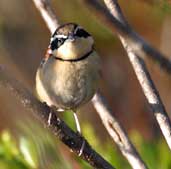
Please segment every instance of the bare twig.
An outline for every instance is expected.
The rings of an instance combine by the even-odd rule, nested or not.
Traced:
[[[49,0],[33,0],[34,3],[37,8],[41,14],[47,26],[51,33],[53,33],[59,25],[59,23],[53,10],[50,6],[50,4]]]
[[[165,72],[170,74],[171,72],[171,62],[167,57],[162,54],[157,50],[154,48],[143,39],[130,27],[119,20],[118,21],[118,16],[120,17],[118,13],[118,12],[111,14],[108,10],[101,5],[99,4],[97,0],[83,0],[90,8],[91,9],[95,12],[98,17],[99,20],[100,18],[103,22],[111,28],[109,29],[115,33],[117,33],[116,32],[123,36],[126,42],[127,43],[128,43],[134,53],[142,57],[142,58],[148,56],[155,62],[158,63]],[[113,17],[116,13],[117,13],[117,16]],[[111,0],[109,4],[111,4],[112,1]]]
[[[145,164],[142,160],[135,148],[130,141],[126,133],[117,120],[110,114],[113,114],[104,97],[99,93],[97,93],[94,97],[92,101],[103,123],[108,132],[117,145],[132,167],[132,168],[137,169],[147,169],[146,165]]]
[[[107,123],[104,123],[104,124],[107,129],[111,133],[112,137],[120,149],[123,154],[128,160],[132,166],[133,166],[137,169],[146,169],[146,167],[136,150],[129,139],[126,133],[123,129],[119,123],[115,118],[110,115],[111,111],[107,105],[103,97],[103,99],[102,100],[102,95],[98,93],[94,98],[92,101],[101,119],[102,119],[105,117]],[[49,11],[51,9],[50,6],[48,7]],[[41,10],[41,8],[37,7],[37,8]],[[47,20],[44,17],[45,21]],[[57,19],[58,18],[54,19],[57,20]],[[43,0],[42,2],[44,2]],[[134,166],[133,164],[134,162]],[[38,0],[39,1],[41,0]]]
[[[127,47],[127,51],[129,56],[129,58],[133,66],[135,72],[145,95],[150,107],[151,107],[152,111],[153,112],[161,130],[170,149],[171,149],[171,123],[164,106],[161,100],[158,92],[152,80],[144,62],[142,58],[139,57],[130,51],[129,52],[129,47]]]
[[[88,163],[96,169],[114,169],[114,167],[101,157],[98,153],[94,151],[85,139],[78,133],[76,133],[65,124],[57,115],[58,114],[54,109],[47,106],[47,105],[40,102],[25,88],[18,82],[12,77],[11,78],[10,73],[8,73],[3,69],[0,66],[0,87],[4,87],[10,91],[21,101],[23,106],[33,113],[34,116],[44,124],[44,126],[49,128],[55,136],[56,136],[66,145],[74,152],[78,155],[83,142],[84,141],[85,143],[83,151],[81,158],[88,162]]]
[[[150,106],[156,118],[159,125],[168,144],[171,150],[171,123],[169,118],[167,114],[163,104],[161,100],[158,92],[152,80],[144,62],[132,49],[126,41],[124,37],[120,35],[120,39],[124,47],[127,52],[129,58],[131,62],[138,79],[141,86],[147,99]],[[119,21],[124,24],[127,25],[127,23],[122,13],[118,3],[117,4],[117,0],[104,0],[105,3],[108,8],[113,16],[117,18],[118,18]],[[121,17],[116,17],[119,15]]]
[[[159,125],[168,144],[171,150],[171,123],[169,118],[166,112],[157,90],[152,80],[144,62],[142,58],[141,59],[137,53],[133,50],[132,49],[132,45],[130,45],[129,41],[125,40],[125,36],[118,34],[121,41],[124,47],[127,52],[129,58],[139,81],[147,100],[154,114]],[[104,0],[105,3],[113,17],[114,18],[124,25],[130,29],[130,28],[124,18],[122,13],[116,0]],[[101,7],[97,2],[93,0],[93,1],[97,3],[95,7],[93,3],[93,8],[99,7],[98,8],[98,9],[100,13],[100,8],[104,10],[102,10],[104,13],[105,8]],[[115,25],[111,25],[112,28]]]

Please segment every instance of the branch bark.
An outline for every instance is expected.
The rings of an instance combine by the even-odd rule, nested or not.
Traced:
[[[127,39],[127,35],[125,37],[123,33],[118,32],[117,36],[118,35],[127,53],[134,70],[148,102],[160,127],[161,130],[169,147],[171,150],[171,123],[164,106],[161,100],[158,92],[152,80],[144,62],[142,58],[141,56],[140,58],[141,52],[134,51],[134,45],[133,47],[131,41]],[[111,15],[110,16],[110,18],[114,18],[110,20],[111,23],[110,28],[113,29],[117,27],[117,26],[114,21],[114,20],[118,22],[126,29],[131,30],[131,29],[124,17],[122,13],[118,3],[117,4],[117,0],[104,0],[105,3],[109,11],[98,3],[96,0],[88,1],[90,0],[85,0],[87,4],[91,6],[91,8],[95,9],[98,14],[108,19],[107,16]],[[148,45],[149,51],[155,51],[156,55],[153,56],[158,57],[159,52],[149,46]],[[144,41],[141,43],[145,43]]]
[[[10,76],[10,73],[7,73],[1,66],[0,68],[0,87],[3,87],[7,89],[19,99],[24,107],[28,109],[40,122],[44,124],[45,127],[49,128],[52,133],[57,137],[74,152],[78,155],[80,151],[83,141],[85,141],[85,144],[81,158],[88,162],[90,165],[96,169],[114,169],[114,167],[105,160],[98,153],[94,151],[86,140],[78,133],[76,133],[65,124],[57,115],[58,113],[53,109],[48,106],[47,105],[40,102],[34,97],[32,93],[31,93],[19,83],[18,84],[17,80]]]
[[[162,132],[170,149],[171,149],[171,122],[167,114],[164,106],[157,90],[154,83],[153,82],[146,66],[143,59],[136,53],[133,51],[129,44],[123,36],[119,36],[120,39],[124,47],[127,52],[128,56],[133,67],[140,84],[148,102],[154,114]],[[105,3],[111,14],[127,27],[130,27],[127,22],[123,15],[118,3],[117,0],[104,0]],[[158,57],[158,55],[155,56]]]
[[[145,169],[147,168],[145,164],[139,155],[131,142],[128,137],[126,133],[119,123],[116,119],[109,114],[113,114],[110,109],[102,95],[99,93],[97,93],[92,101],[92,102],[98,113],[104,124],[104,125],[115,142],[120,149],[122,153],[127,159],[131,166],[135,169]],[[42,8],[36,5],[39,4],[37,3],[35,3],[36,7],[40,10],[41,13]],[[50,19],[52,20],[54,19],[57,24],[58,22],[57,18]],[[41,1],[41,3],[44,3],[46,1],[44,0],[38,0],[37,1]],[[52,11],[50,13],[54,13],[53,12],[50,7],[47,8]],[[45,20],[46,23],[46,17],[45,18],[42,14],[44,20]],[[50,14],[47,18],[51,18]],[[32,0],[35,2],[37,0]],[[106,121],[105,121],[102,119],[106,119]],[[51,30],[50,28],[51,33],[53,33]],[[48,14],[48,12],[46,13]],[[48,22],[47,23],[48,25]],[[40,2],[39,3],[40,4]]]
[[[45,23],[52,34],[56,29],[58,26],[59,28],[59,22],[56,17],[55,13],[51,7],[50,8],[50,4],[49,0],[33,0],[34,3],[36,7],[40,13],[43,18],[45,22]]]
[[[107,2],[110,12],[104,7],[102,5],[101,6],[97,0],[83,0],[86,5],[97,15],[97,19],[101,20],[104,23],[108,26],[113,33],[117,33],[124,37],[124,39],[131,49],[135,54],[140,56],[143,58],[148,57],[154,61],[154,63],[157,63],[161,68],[163,70],[170,75],[171,71],[171,62],[167,57],[162,54],[148,43],[140,36],[127,24],[124,23],[126,22],[121,22],[120,19],[119,20],[121,9],[119,13],[116,11],[114,11],[118,5],[114,4],[118,1],[105,1],[105,3]],[[112,3],[112,8],[111,6]]]
[[[143,161],[133,145],[129,139],[127,135],[127,134],[114,116],[110,114],[113,114],[112,111],[108,105],[106,100],[105,99],[100,93],[97,93],[94,97],[92,101],[96,110],[100,117],[103,123],[109,134],[114,141],[117,145],[122,153],[128,161],[132,167],[134,169],[147,169],[147,167],[145,163]]]

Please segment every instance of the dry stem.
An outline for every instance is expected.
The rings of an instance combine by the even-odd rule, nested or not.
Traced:
[[[109,7],[109,12],[106,8],[99,4],[100,3],[96,0],[83,0],[85,3],[91,10],[93,12],[97,15],[97,19],[99,19],[109,27],[111,31],[113,31],[115,34],[116,32],[120,35],[124,37],[124,39],[134,53],[135,54],[140,56],[143,58],[148,57],[151,59],[161,67],[164,71],[170,75],[171,71],[171,62],[167,57],[162,54],[156,49],[154,48],[148,43],[140,36],[127,24],[125,20],[121,20],[120,21],[120,17],[123,19],[123,15],[119,12],[122,10],[118,9],[119,5],[115,3],[118,1],[111,1],[105,0],[105,4],[106,2],[108,9]],[[120,11],[115,11],[116,9]]]
[[[159,94],[152,80],[144,62],[142,58],[133,50],[132,51],[132,47],[125,37],[119,34],[118,35],[127,53],[132,65],[137,77],[145,95],[148,102],[153,112],[165,138],[167,142],[170,149],[171,149],[171,123],[161,99],[160,98]],[[124,25],[130,29],[130,27],[127,22],[123,15],[118,3],[117,0],[104,0],[104,1],[112,16],[122,23]],[[159,55],[155,55],[156,58]]]
[[[132,167],[132,168],[137,169],[147,169],[146,165],[141,158],[133,145],[129,139],[126,133],[117,120],[112,114],[113,114],[104,97],[99,93],[97,93],[94,97],[92,101],[103,123],[109,134],[115,142],[121,151]]]

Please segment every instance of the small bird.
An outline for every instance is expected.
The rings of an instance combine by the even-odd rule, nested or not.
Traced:
[[[94,49],[94,41],[91,35],[80,26],[74,23],[68,23],[58,27],[51,37],[50,44],[46,54],[41,63],[37,71],[36,76],[36,91],[39,98],[42,102],[46,102],[50,106],[54,106],[59,109],[68,110],[72,110],[74,113],[79,108],[86,103],[91,100],[97,90],[100,77],[100,68],[101,70],[100,62],[100,58]],[[80,130],[76,120],[77,129]]]

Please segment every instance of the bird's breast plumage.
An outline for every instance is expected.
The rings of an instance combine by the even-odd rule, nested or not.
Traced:
[[[89,55],[91,56],[89,56],[83,60],[78,61],[76,62],[72,62],[57,60],[53,57],[51,57],[43,64],[41,70],[39,67],[36,77],[36,89],[40,99],[46,102],[50,105],[54,105],[57,107],[67,109],[75,109],[79,107],[87,102],[92,98],[96,91],[98,87],[98,83],[100,76],[100,61],[99,57],[96,53],[95,50],[94,52]],[[42,86],[41,87],[41,91],[40,88],[40,81]]]

